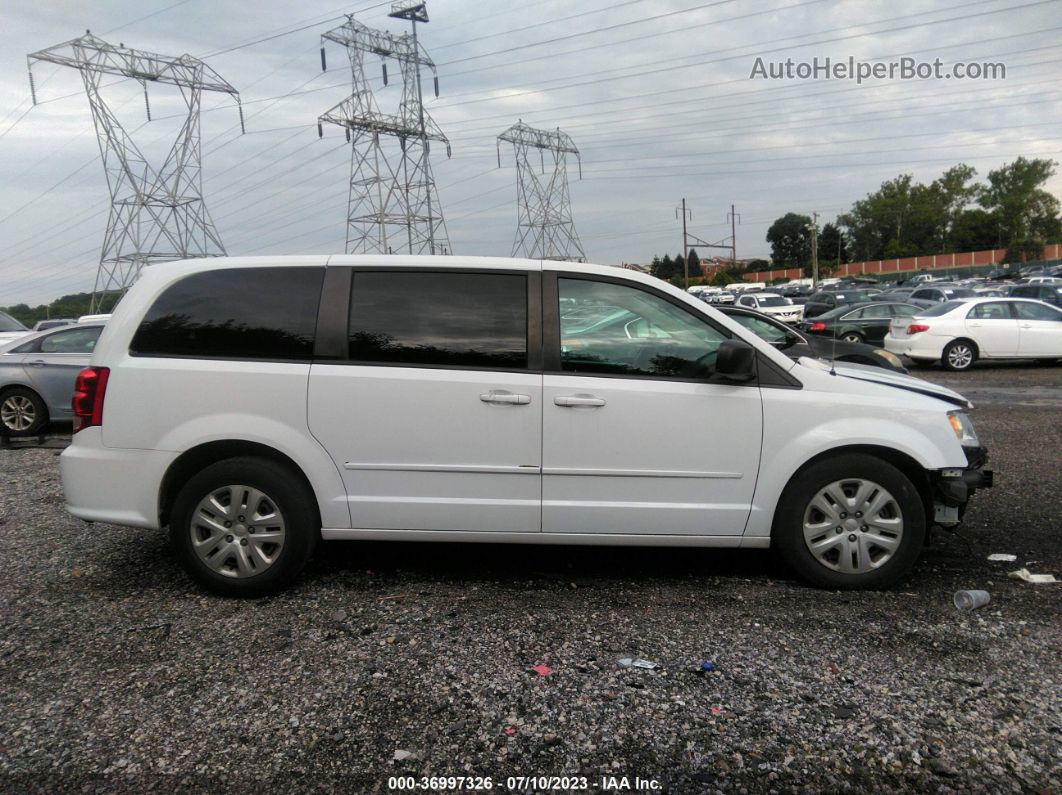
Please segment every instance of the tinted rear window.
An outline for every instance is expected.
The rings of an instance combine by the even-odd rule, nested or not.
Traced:
[[[349,356],[352,361],[431,366],[448,366],[502,369],[527,368],[527,277],[520,273],[393,272],[363,271],[354,273],[349,322]]]
[[[964,305],[963,301],[948,301],[936,305],[927,309],[921,309],[917,311],[917,316],[922,317],[932,317],[944,315]]]
[[[161,294],[147,313],[131,343],[130,352],[136,355],[182,356],[235,359],[308,360],[312,358],[316,321],[324,268],[291,267],[279,268],[264,267],[213,270],[194,274],[174,284]]]

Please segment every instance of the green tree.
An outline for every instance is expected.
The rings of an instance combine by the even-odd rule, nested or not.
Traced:
[[[972,251],[996,248],[1002,243],[1001,236],[1001,227],[996,217],[982,208],[971,208],[962,211],[955,219],[950,234],[950,250],[957,251]]]
[[[979,198],[981,206],[997,218],[1005,243],[1025,245],[1031,242],[1057,240],[1062,234],[1062,221],[1059,217],[1060,201],[1042,187],[1055,173],[1056,162],[1049,159],[1027,159],[1019,156],[1014,162],[989,172],[987,176],[988,184],[981,189]]]
[[[689,271],[691,279],[696,278],[700,278],[702,275],[701,264],[701,258],[696,249],[690,248],[688,252],[687,259],[689,267]]]
[[[841,229],[834,223],[826,223],[818,234],[818,258],[820,263],[840,264],[848,261],[847,243]]]
[[[811,224],[811,217],[791,212],[775,220],[767,232],[766,239],[771,245],[771,254],[772,264],[781,267],[804,267],[810,260],[810,232],[808,228]]]

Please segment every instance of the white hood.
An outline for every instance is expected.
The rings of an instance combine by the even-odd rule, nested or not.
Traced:
[[[837,362],[832,365],[821,360],[802,357],[797,361],[802,365],[829,372],[831,369],[838,376],[889,386],[929,396],[966,408],[973,408],[973,404],[959,393],[945,387],[908,375],[884,368],[843,362]]]

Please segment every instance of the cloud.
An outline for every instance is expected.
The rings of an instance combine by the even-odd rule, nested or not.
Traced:
[[[453,158],[435,149],[432,164],[455,253],[509,255],[516,230],[516,190],[511,148],[503,148],[499,169],[495,136],[519,118],[532,125],[566,130],[581,150],[584,179],[570,166],[574,220],[590,260],[614,264],[678,250],[681,237],[674,210],[684,196],[694,213],[690,231],[709,242],[729,236],[726,214],[733,203],[740,215],[738,256],[765,256],[767,226],[786,211],[819,212],[828,220],[887,179],[905,171],[929,181],[954,162],[967,161],[983,174],[1020,154],[1059,157],[1062,95],[1052,82],[1058,69],[1056,8],[1028,0],[961,3],[793,0],[706,3],[702,0],[602,0],[576,5],[560,0],[521,0],[493,6],[458,0],[428,0],[431,22],[420,29],[421,40],[439,66],[442,95],[426,106],[453,144]],[[107,0],[92,4],[43,0],[6,9],[0,37],[0,220],[0,304],[41,301],[92,287],[107,214],[108,193],[87,102],[76,71],[44,65],[34,68],[40,100],[74,95],[39,105],[8,130],[29,105],[24,54],[79,36],[87,27],[108,41],[165,53],[205,55],[306,25],[309,29],[207,58],[212,67],[241,91],[248,134],[241,136],[230,97],[205,96],[202,118],[203,179],[207,206],[231,254],[342,251],[350,154],[338,127],[317,138],[316,117],[349,94],[349,70],[341,49],[328,45],[328,72],[320,73],[319,37],[342,11],[377,6],[356,17],[368,25],[403,33],[408,25],[386,17],[387,4],[363,0],[340,8],[330,2],[262,0],[252,8],[235,2]],[[1008,69],[1006,81],[880,81],[800,80],[769,82],[748,79],[754,59],[895,58],[907,54],[920,59],[1004,61]],[[141,86],[132,82],[109,87],[107,95],[150,159],[162,157],[177,127],[180,99],[171,87],[149,86],[153,122],[146,123]],[[398,106],[398,69],[391,64],[392,85],[382,88],[378,63],[370,57],[366,66],[383,107]],[[1048,187],[1060,193],[1062,176]]]

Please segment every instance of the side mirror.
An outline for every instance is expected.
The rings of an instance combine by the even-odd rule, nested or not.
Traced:
[[[717,352],[715,374],[726,380],[737,382],[746,382],[755,378],[755,368],[756,352],[753,346],[742,340],[732,339],[722,342]]]

